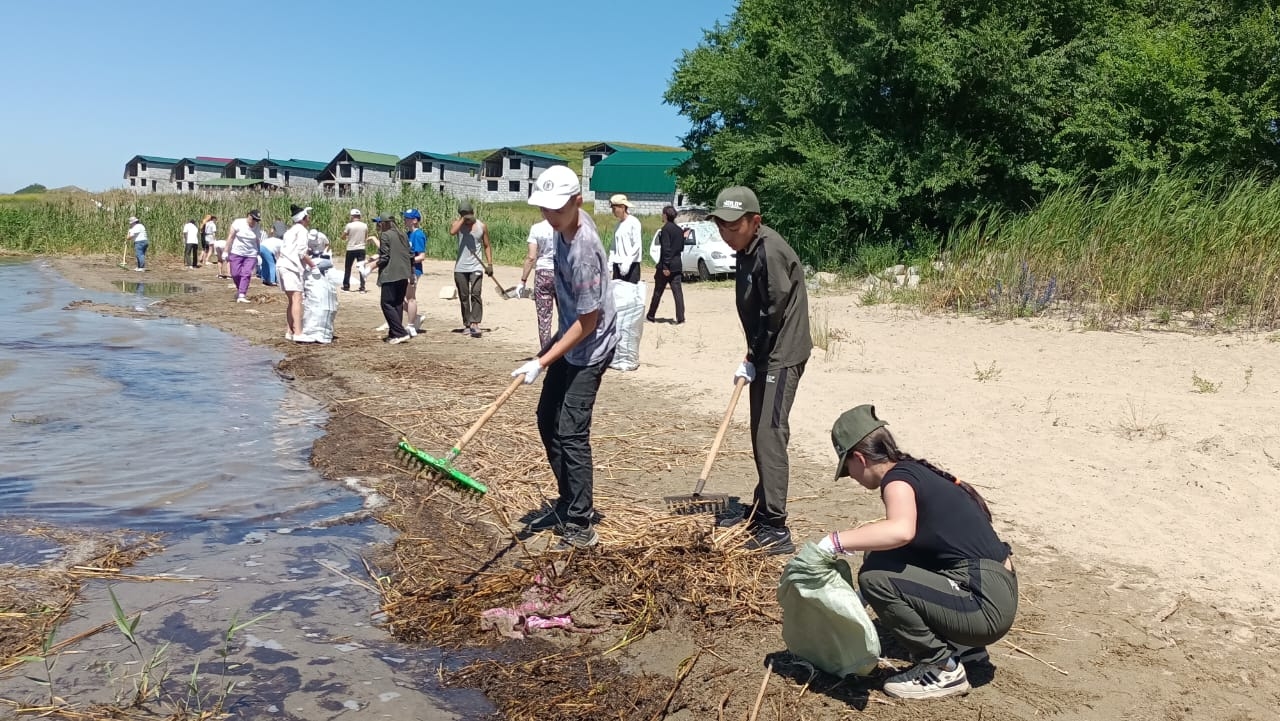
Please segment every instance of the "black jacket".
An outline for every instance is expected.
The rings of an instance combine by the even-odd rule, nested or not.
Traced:
[[[748,247],[736,254],[736,305],[748,345],[749,360],[755,364],[757,372],[795,366],[808,361],[812,347],[809,322],[808,303],[803,267],[794,251],[778,233],[763,224]]]
[[[657,264],[657,270],[668,270],[674,273],[682,273],[682,256],[684,245],[684,230],[674,222],[666,222],[659,231],[660,254]]]

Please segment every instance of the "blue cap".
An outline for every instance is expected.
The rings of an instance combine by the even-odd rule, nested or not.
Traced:
[[[406,219],[420,220],[421,216],[420,212],[416,209],[411,209],[403,212],[403,217]]]

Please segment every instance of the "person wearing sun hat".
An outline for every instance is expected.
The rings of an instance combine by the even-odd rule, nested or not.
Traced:
[[[285,232],[277,265],[278,282],[287,296],[286,315],[287,330],[284,339],[292,341],[298,336],[303,336],[302,299],[304,269],[316,267],[316,261],[311,258],[309,250],[311,208],[291,205],[290,212],[293,225]]]
[[[735,385],[740,377],[749,384],[751,441],[758,478],[751,505],[743,516],[721,519],[721,526],[731,526],[746,520],[752,535],[745,546],[771,554],[791,553],[795,549],[786,523],[789,480],[789,414],[812,347],[808,315],[808,301],[802,262],[783,237],[763,222],[760,205],[755,193],[747,187],[737,186],[720,191],[710,215],[726,244],[736,251],[736,306],[746,339],[746,355],[733,376]]]
[[[259,260],[260,246],[263,236],[260,213],[256,208],[248,212],[245,217],[236,219],[230,226],[227,241],[229,251],[227,257],[230,268],[230,275],[237,288],[236,302],[248,303],[247,294],[251,278]]]
[[[546,370],[536,415],[539,432],[557,485],[558,497],[554,507],[528,524],[529,531],[556,530],[562,537],[559,549],[592,547],[598,543],[593,491],[594,481],[590,434],[593,409],[602,377],[612,361],[618,341],[618,331],[606,255],[593,220],[582,210],[583,196],[577,174],[560,164],[544,170],[535,181],[528,203],[539,208],[542,216],[555,231],[554,277],[559,328],[533,359],[511,373],[529,385]]]
[[[985,646],[1002,638],[1013,625],[1018,605],[1018,584],[1009,547],[993,530],[990,509],[974,487],[933,464],[902,451],[872,405],[860,405],[840,415],[830,434],[838,460],[834,480],[849,476],[865,488],[879,491],[885,507],[885,518],[853,529],[830,533],[817,546],[832,554],[866,553],[857,580],[862,598],[873,608],[882,625],[890,630],[918,663],[907,671],[885,679],[884,693],[900,699],[924,699],[967,693],[970,689],[963,661],[986,658]]]
[[[642,232],[640,220],[630,213],[632,204],[625,194],[613,194],[610,199],[611,212],[618,221],[609,258],[612,268],[612,279],[635,284],[640,281],[642,249]]]
[[[132,242],[135,250],[136,271],[145,272],[145,258],[149,243],[147,231],[143,223],[135,216],[130,216],[127,221],[127,235],[126,242]]]

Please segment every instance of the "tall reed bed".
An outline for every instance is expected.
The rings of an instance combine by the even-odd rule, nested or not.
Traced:
[[[423,226],[429,236],[428,252],[431,257],[451,259],[456,256],[456,245],[448,235],[449,225],[457,214],[457,200],[420,188],[394,192],[374,192],[355,198],[291,197],[233,193],[136,196],[123,192],[94,195],[50,195],[31,202],[0,203],[0,250],[37,254],[112,254],[125,247],[126,219],[136,215],[147,226],[152,255],[181,257],[180,229],[188,219],[200,220],[207,213],[218,215],[220,233],[225,233],[230,221],[258,207],[268,231],[276,219],[288,222],[291,202],[313,207],[313,226],[326,233],[337,251],[344,248],[339,236],[352,208],[360,208],[367,223],[380,212],[396,213],[415,207],[423,214]],[[541,219],[537,209],[522,203],[478,204],[477,216],[488,224],[496,263],[519,264],[526,255],[529,227]],[[607,248],[617,222],[607,212],[594,216]],[[642,216],[646,242],[661,224],[660,216]]]
[[[1280,325],[1280,187],[1251,178],[1229,182],[1174,175],[1107,193],[1074,186],[1049,195],[1039,206],[1023,214],[991,213],[949,234],[944,270],[929,282],[933,303],[959,309],[986,308],[1005,316],[1028,315],[1063,302],[1113,317],[1147,311],[1212,313],[1242,326],[1269,327]]]

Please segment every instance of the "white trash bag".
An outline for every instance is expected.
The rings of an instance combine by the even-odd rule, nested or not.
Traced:
[[[788,649],[795,655],[808,661],[817,668],[839,678],[852,674],[866,676],[876,668],[881,649],[878,636],[854,584],[849,563],[823,550],[813,543],[807,543],[784,568],[777,588],[777,599],[783,610],[783,637]]]
[[[333,336],[335,319],[338,307],[338,274],[332,271],[332,263],[326,259],[320,262],[324,270],[309,270],[303,273],[303,309],[302,334],[295,337],[295,341],[302,342],[331,343]]]
[[[641,281],[634,284],[620,281],[611,282],[615,307],[619,338],[614,357],[609,368],[622,371],[633,371],[639,367],[639,348],[644,325],[646,286],[645,282]]]

